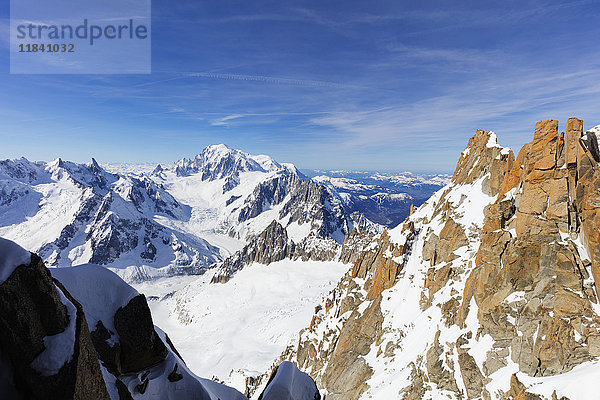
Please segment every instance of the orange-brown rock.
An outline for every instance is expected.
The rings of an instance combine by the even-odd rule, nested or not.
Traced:
[[[565,132],[566,160],[566,164],[577,164],[577,153],[579,145],[579,141],[583,133],[583,121],[576,118],[569,118],[566,125]]]
[[[330,367],[325,370],[321,379],[322,384],[327,388],[329,399],[354,399],[359,397],[367,388],[366,382],[372,374],[372,369],[362,357],[369,353],[373,340],[381,334],[381,326],[383,318],[380,309],[381,295],[372,302],[362,315],[355,311],[348,321],[344,324],[333,352],[329,359]]]
[[[591,257],[592,264],[591,269],[596,286],[597,296],[600,291],[600,169],[597,161],[587,146],[580,142],[578,147],[577,164],[577,179],[576,193],[574,201],[578,216],[582,220],[583,226],[583,232],[586,242],[586,247]],[[596,141],[595,137],[591,141]]]
[[[530,146],[529,142],[528,144],[524,145],[518,154],[516,159],[511,162],[510,157],[507,163],[507,171],[505,174],[504,180],[500,186],[499,194],[499,198],[501,198],[507,193],[514,188],[521,182],[523,173],[525,158],[529,151]]]
[[[557,120],[542,120],[537,122],[535,126],[534,137],[534,141],[542,139],[548,135],[556,135],[558,131],[558,127],[559,121]]]
[[[430,268],[428,271],[425,283],[425,287],[429,292],[429,299],[446,284],[451,277],[453,271],[450,264],[446,264],[440,268]]]
[[[585,280],[589,274],[575,247],[565,245],[559,232],[582,233],[592,258],[592,271],[595,279],[600,277],[600,254],[600,214],[596,215],[600,201],[600,183],[597,160],[581,138],[582,122],[571,118],[567,124],[567,134],[558,136],[558,121],[541,121],[536,124],[534,140],[525,145],[505,175],[497,201],[487,209],[483,235],[475,262],[476,266],[467,280],[457,320],[458,325],[463,325],[472,298],[478,305],[478,318],[483,332],[492,335],[498,349],[509,348],[514,362],[519,364],[521,371],[531,375],[544,376],[557,374],[568,370],[592,357],[591,348],[586,342],[595,343],[599,334],[600,320],[592,311],[591,304],[597,298],[585,287]],[[506,302],[507,297],[514,292],[524,293],[522,301]],[[496,364],[502,361],[492,353],[490,361]],[[521,394],[514,394],[511,398],[528,398]],[[595,136],[587,139],[594,148]],[[583,222],[583,233],[579,228],[579,221]]]
[[[509,391],[506,395],[506,399],[517,400],[541,400],[541,398],[537,395],[530,393],[526,391],[526,387],[519,381],[515,374],[512,374],[510,381],[510,387]]]
[[[288,353],[283,355],[283,359],[294,354],[301,369],[309,371],[319,386],[327,390],[327,398],[334,400],[356,400],[368,387],[366,383],[373,373],[365,358],[374,343],[378,345],[382,334],[381,292],[395,284],[403,267],[415,236],[414,223],[410,222],[402,226],[405,239],[404,243],[398,244],[391,242],[389,234],[385,231],[368,246],[353,256],[355,260],[352,270],[342,279],[336,288],[327,298],[323,307],[317,307],[311,325],[301,333],[297,348],[289,348]],[[333,327],[322,332],[322,325],[326,315],[335,319],[336,323]],[[394,343],[388,343],[385,352],[389,354],[393,351]],[[365,279],[360,288],[355,278]],[[366,308],[362,312],[358,306],[366,303]]]
[[[490,173],[487,189],[490,195],[496,195],[500,189],[501,184],[507,171],[506,165],[515,157],[510,153],[501,154],[502,148],[496,145],[495,138],[492,133],[481,130],[477,130],[475,135],[470,139],[466,149],[461,155],[452,178],[452,182],[458,184],[470,184],[488,173]]]
[[[440,330],[438,330],[435,335],[434,342],[426,354],[426,364],[427,374],[430,381],[436,384],[439,389],[445,390],[449,390],[454,392],[458,392],[458,387],[453,372],[447,369],[444,365],[442,358],[444,353],[442,348],[439,343]]]
[[[368,292],[367,299],[372,300],[381,294],[381,292],[392,287],[396,282],[398,275],[402,269],[406,260],[405,256],[411,245],[414,237],[414,226],[412,222],[404,225],[404,229],[408,238],[405,243],[400,245],[392,243],[387,232],[385,230],[375,242],[376,246],[367,249],[363,251],[354,264],[352,271],[352,277],[365,278],[369,275],[371,278],[367,288]]]
[[[439,235],[439,243],[436,252],[437,256],[436,261],[448,262],[457,257],[452,253],[456,250],[468,244],[468,240],[462,226],[456,223],[453,218],[448,218]]]

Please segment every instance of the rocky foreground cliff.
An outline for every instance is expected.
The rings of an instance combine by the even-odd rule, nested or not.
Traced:
[[[600,377],[600,309],[598,301],[600,286],[600,174],[597,129],[584,133],[582,120],[568,119],[564,133],[558,133],[559,121],[541,121],[536,124],[533,139],[515,156],[511,150],[497,145],[495,133],[478,130],[460,157],[451,183],[413,212],[403,225],[376,236],[358,255],[351,270],[316,309],[311,324],[299,333],[298,342],[283,353],[280,359],[292,361],[314,378],[328,400],[385,399],[586,399],[596,396],[593,386]],[[265,378],[249,381],[249,391],[260,392]]]
[[[67,268],[47,269],[39,256],[25,250],[13,242],[0,238],[0,398],[8,400],[32,399],[65,400],[69,399],[90,400],[176,399],[181,400],[244,400],[248,398],[235,389],[214,381],[197,377],[188,368],[166,333],[155,326],[145,296],[136,291],[115,274],[102,266],[90,264]],[[282,363],[271,376],[261,398],[265,400],[317,400],[321,397],[313,380],[290,363]]]

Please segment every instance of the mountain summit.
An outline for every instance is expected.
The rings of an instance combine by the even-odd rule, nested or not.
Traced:
[[[177,176],[186,176],[192,173],[201,173],[204,180],[215,180],[239,175],[242,172],[273,172],[288,167],[293,171],[297,172],[295,168],[289,164],[281,164],[277,162],[272,158],[266,155],[258,155],[254,156],[223,144],[218,144],[208,146],[199,154],[192,159],[184,158],[176,162],[174,166]]]

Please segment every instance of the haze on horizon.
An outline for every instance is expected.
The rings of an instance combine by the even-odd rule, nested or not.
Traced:
[[[58,157],[83,163],[94,156],[100,163],[131,162],[171,163],[183,157],[192,157],[209,144],[224,143],[252,154],[265,154],[303,169],[438,172],[452,172],[460,152],[476,129],[495,130],[500,144],[517,149],[532,138],[535,121],[542,119],[560,119],[562,129],[568,117],[583,118],[586,130],[600,123],[597,107],[600,101],[599,1],[581,1],[431,2],[425,4],[394,1],[296,2],[209,2],[153,0],[152,5],[152,75],[9,75],[8,8],[2,10],[4,72],[0,78],[0,157],[48,160]]]

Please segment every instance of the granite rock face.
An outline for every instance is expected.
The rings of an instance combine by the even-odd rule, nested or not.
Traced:
[[[558,134],[558,121],[538,121],[532,140],[515,156],[512,151],[497,145],[495,134],[478,130],[461,156],[451,182],[418,209],[414,209],[403,226],[371,238],[347,236],[346,242],[358,241],[364,251],[346,259],[354,264],[352,269],[316,310],[310,325],[299,334],[298,345],[289,347],[280,358],[294,361],[317,381],[317,385],[326,391],[328,399],[357,399],[362,396],[377,398],[376,393],[388,385],[400,389],[396,391],[403,400],[439,395],[457,399],[567,399],[556,392],[539,393],[514,376],[500,383],[496,377],[513,375],[544,378],[567,373],[574,368],[600,356],[600,317],[597,312],[600,278],[600,154],[596,132],[583,132],[583,122],[575,118],[568,119],[564,133]],[[417,307],[421,312],[403,312],[403,307]],[[409,319],[398,319],[394,313],[406,314]],[[493,375],[501,370],[510,375]]]
[[[119,336],[119,340],[121,351],[120,359],[121,363],[121,369],[123,373],[139,371],[145,368],[163,361],[167,355],[167,349],[164,343],[160,339],[155,331],[150,311],[144,295],[140,294],[132,299],[126,306],[119,308],[115,314],[114,319],[115,328]]]
[[[472,296],[479,307],[478,314],[482,332],[493,336],[497,350],[510,349],[512,361],[518,363],[521,371],[533,376],[548,376],[568,371],[575,366],[600,355],[598,347],[600,319],[593,310],[593,304],[597,303],[597,283],[593,278],[597,253],[597,208],[591,205],[600,199],[593,185],[600,173],[597,162],[589,148],[596,145],[595,135],[587,140],[594,144],[586,144],[582,138],[582,120],[570,119],[563,134],[558,135],[558,121],[541,121],[537,123],[533,141],[526,144],[508,170],[498,199],[487,213],[482,242],[463,302],[462,307],[466,308]],[[582,259],[577,243],[588,249],[592,262]],[[507,300],[513,293],[523,293],[521,301]],[[514,322],[506,319],[506,315],[514,316]]]

